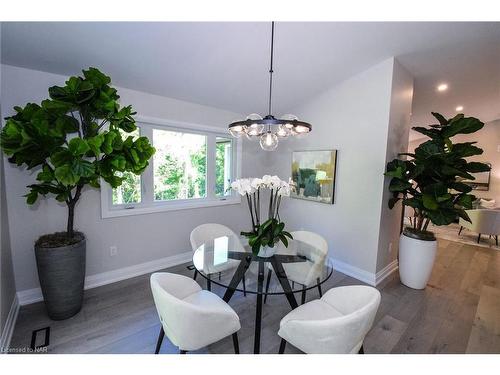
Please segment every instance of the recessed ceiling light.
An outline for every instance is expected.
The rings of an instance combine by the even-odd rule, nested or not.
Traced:
[[[443,84],[439,84],[437,87],[437,90],[441,92],[446,91],[448,89],[448,85],[445,83],[441,83]]]
[[[465,108],[462,106],[457,106],[455,109],[457,112],[461,111]]]

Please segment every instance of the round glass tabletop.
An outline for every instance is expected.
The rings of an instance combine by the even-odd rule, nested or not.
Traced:
[[[219,237],[202,244],[193,254],[193,262],[197,273],[206,278],[209,285],[213,283],[226,288],[231,292],[237,291],[264,295],[289,294],[303,291],[313,288],[319,288],[321,294],[321,285],[333,274],[333,267],[326,254],[319,249],[307,243],[297,240],[291,240],[287,248],[282,244],[277,245],[275,254],[269,258],[265,258],[252,254],[246,238],[233,235]]]

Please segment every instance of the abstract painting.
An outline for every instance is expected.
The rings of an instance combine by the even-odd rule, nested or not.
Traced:
[[[318,151],[294,151],[292,154],[292,179],[294,186],[291,193],[291,197],[301,199],[309,200],[322,203],[334,204],[335,180],[337,150],[320,150]]]

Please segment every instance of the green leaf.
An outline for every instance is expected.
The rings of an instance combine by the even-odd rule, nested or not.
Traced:
[[[415,154],[417,159],[423,158],[422,159],[428,158],[432,156],[441,154],[443,152],[443,148],[440,144],[433,140],[429,140],[429,141],[423,143],[415,149]]]
[[[423,194],[422,200],[423,202],[424,207],[429,210],[436,210],[439,206],[433,195],[429,194]]]
[[[481,121],[476,118],[471,117],[467,118],[460,118],[453,121],[447,126],[442,130],[442,137],[449,138],[458,134],[468,134],[473,133],[481,129],[485,125]]]
[[[37,192],[32,190],[31,192],[24,196],[27,198],[26,201],[28,205],[33,205],[36,201],[38,197],[38,193]]]
[[[480,148],[473,145],[477,143],[478,142],[468,142],[464,143],[458,143],[453,145],[452,148],[452,152],[462,158],[478,155],[481,155],[484,151]]]
[[[279,237],[282,242],[285,246],[286,247],[288,247],[288,239],[282,234],[280,234]]]
[[[420,133],[425,135],[433,139],[438,139],[442,138],[441,135],[441,131],[436,129],[431,129],[423,127],[412,127],[413,130]]]
[[[392,192],[400,192],[405,193],[409,190],[408,189],[412,188],[412,184],[410,182],[402,180],[395,178],[393,178],[390,182],[389,186],[389,190]]]
[[[115,155],[111,160],[111,164],[119,171],[124,171],[126,167],[126,160],[124,156],[122,155]]]
[[[66,115],[62,115],[56,119],[56,129],[64,135],[67,133],[74,133],[78,131],[80,126],[79,122],[74,118],[71,116]]]
[[[446,209],[442,209],[433,211],[427,211],[426,214],[429,217],[433,224],[440,226],[441,225],[448,225],[452,223],[456,220],[458,214],[455,210],[451,209]]]
[[[440,125],[446,125],[448,124],[448,120],[446,120],[446,118],[440,114],[436,112],[431,112],[431,113],[438,121]]]
[[[466,169],[467,171],[472,173],[487,172],[491,170],[491,167],[488,165],[484,163],[476,162],[469,162],[468,164],[467,162]]]
[[[86,140],[89,147],[93,154],[97,157],[101,154],[101,150],[100,149],[102,144],[104,140],[104,138],[102,134],[91,137]]]
[[[70,140],[69,143],[68,148],[71,153],[75,156],[79,156],[84,155],[88,150],[89,152],[90,148],[86,141],[82,139],[77,137]]]
[[[463,194],[459,196],[456,202],[456,204],[466,209],[472,209],[472,206],[473,198],[476,198],[472,195],[467,194]]]
[[[388,205],[391,210],[395,205],[401,198],[395,198],[393,197],[389,199]]]
[[[112,153],[113,151],[113,143],[114,139],[118,136],[117,131],[108,131],[105,135],[104,141],[102,144],[102,148],[101,148],[104,153],[108,155]]]
[[[116,176],[103,176],[103,178],[107,183],[111,185],[111,187],[115,188],[119,187],[122,183],[123,182],[123,178]]]
[[[75,159],[73,162],[72,166],[72,170],[75,175],[82,177],[89,177],[93,175],[95,171],[95,167],[94,164],[88,161],[80,159]]]
[[[56,168],[54,173],[57,180],[62,184],[66,186],[75,185],[79,180],[79,176],[75,173],[70,165],[63,165],[61,166]]]
[[[111,79],[97,69],[92,67],[91,66],[88,70],[84,70],[82,71],[86,80],[87,80],[96,88],[100,88],[105,85],[111,83]]]
[[[38,181],[47,182],[49,182],[53,180],[54,179],[54,175],[52,170],[48,165],[44,165],[41,172],[38,173],[37,178]]]
[[[50,158],[51,161],[54,166],[57,167],[64,165],[69,164],[72,162],[73,158],[72,154],[66,149],[63,148],[53,153]]]
[[[469,185],[464,183],[458,182],[453,182],[449,184],[450,189],[454,189],[455,190],[463,193],[467,193],[471,191],[472,189],[473,188]]]

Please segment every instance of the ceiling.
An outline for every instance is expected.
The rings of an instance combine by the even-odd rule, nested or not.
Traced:
[[[2,23],[2,63],[67,75],[78,73],[83,67],[96,66],[112,77],[116,85],[247,114],[253,112],[265,114],[267,105],[270,23],[173,22],[167,23],[118,22],[112,23],[17,23]],[[432,120],[428,114],[433,109],[452,117],[457,105],[463,105],[465,113],[489,121],[500,118],[500,23],[465,23],[453,22],[431,23],[322,23],[285,22],[275,24],[274,113],[278,115],[292,111],[294,107],[309,98],[391,56],[395,56],[415,76],[415,86],[412,124],[425,124]],[[436,92],[436,85],[441,82],[447,82],[450,88],[444,93]]]

